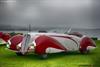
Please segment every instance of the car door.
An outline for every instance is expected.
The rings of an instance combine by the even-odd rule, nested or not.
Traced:
[[[57,41],[61,43],[61,45],[63,45],[67,50],[68,51],[77,51],[79,49],[79,45],[77,41],[75,39],[68,37],[54,37]]]

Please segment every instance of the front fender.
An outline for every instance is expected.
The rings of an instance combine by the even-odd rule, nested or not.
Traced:
[[[96,44],[95,43],[91,38],[87,37],[83,37],[81,41],[80,42],[80,50],[81,52],[84,51],[88,50],[88,47],[96,47]]]

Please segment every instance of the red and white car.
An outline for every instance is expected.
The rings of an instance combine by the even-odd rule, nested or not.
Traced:
[[[6,46],[10,47],[8,48],[16,52],[16,54],[21,55],[25,55],[27,53],[32,52],[34,53],[35,51],[35,53],[44,57],[47,57],[47,54],[50,53],[64,52],[73,51],[80,51],[81,53],[85,53],[95,48],[96,46],[95,42],[89,37],[88,37],[85,35],[80,34],[80,33],[75,32],[70,34],[66,34],[50,33],[29,33],[25,35],[17,35],[13,36],[8,42],[10,44]]]

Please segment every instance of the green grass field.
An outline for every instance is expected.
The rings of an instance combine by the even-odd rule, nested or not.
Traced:
[[[18,56],[12,51],[8,50],[5,46],[1,45],[0,46],[0,67],[100,67],[100,41],[96,41],[97,47],[96,49],[92,51],[88,54],[81,54],[77,52],[61,53],[53,54],[49,54],[47,59],[42,59],[37,56],[38,55],[33,54],[29,54],[25,56]]]

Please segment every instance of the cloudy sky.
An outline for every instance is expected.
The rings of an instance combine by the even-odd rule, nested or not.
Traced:
[[[100,15],[99,4],[99,0],[94,0],[96,1],[92,0],[0,0],[0,24],[10,25],[23,26],[28,26],[26,25],[31,24],[33,26],[47,26],[45,27],[50,26],[48,27],[53,26],[51,27],[60,26],[70,26],[76,28],[100,28],[100,22],[99,24],[100,18],[99,20]]]

